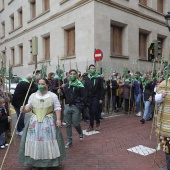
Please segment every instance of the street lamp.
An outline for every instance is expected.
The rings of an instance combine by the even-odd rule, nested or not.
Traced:
[[[170,32],[170,13],[169,11],[167,15],[165,15],[166,25],[168,28]]]

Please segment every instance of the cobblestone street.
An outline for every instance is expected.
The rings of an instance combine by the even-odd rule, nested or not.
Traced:
[[[155,165],[153,163],[154,157],[154,153],[144,156],[133,152],[126,150],[141,145],[148,148],[155,149],[156,145],[156,138],[154,133],[151,140],[149,139],[151,127],[151,121],[147,121],[143,126],[140,122],[140,118],[133,115],[129,116],[123,115],[108,117],[106,120],[102,120],[100,133],[88,136],[84,135],[84,140],[79,142],[79,137],[75,130],[73,130],[73,147],[67,149],[67,158],[62,164],[60,168],[52,168],[58,170],[120,170],[165,170],[166,163],[165,160],[165,155],[162,151],[158,151]],[[17,162],[18,151],[19,149],[20,137],[16,136],[11,146],[6,160],[4,166],[3,170],[31,170],[31,167],[23,166]],[[0,150],[0,158],[1,162],[5,152],[5,150]],[[61,130],[62,130],[65,142],[66,142],[66,134],[64,126]],[[87,122],[82,124],[83,129],[86,129],[88,126]],[[15,114],[13,119],[15,120]]]

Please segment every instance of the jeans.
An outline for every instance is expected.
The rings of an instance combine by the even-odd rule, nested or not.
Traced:
[[[5,132],[4,132],[0,134],[0,146],[4,145],[5,143]]]
[[[150,115],[149,116],[148,115],[149,114],[151,113],[149,113],[149,110],[151,102],[149,101],[144,101],[144,112],[143,119],[146,120],[146,117],[148,117],[146,116],[150,117]]]
[[[23,130],[25,126],[24,121],[25,117],[25,113],[21,113],[21,115],[17,125],[17,131],[19,132],[23,131]],[[20,113],[20,108],[16,107],[14,107],[14,108],[16,112],[18,118]]]
[[[72,123],[79,134],[82,134],[82,130],[80,124],[80,116],[81,114],[79,109],[74,105],[68,106],[70,105],[66,104],[64,110],[64,117],[66,124],[66,132],[69,144],[70,143],[72,143],[72,125],[71,127]]]
[[[139,113],[141,110],[140,106],[141,94],[137,94],[139,95],[134,95],[135,100],[136,104],[137,113]]]
[[[167,168],[167,170],[170,170],[170,153],[165,153],[166,155]]]
[[[90,125],[93,129],[94,123],[94,116],[96,120],[96,123],[100,124],[100,120],[99,115],[100,117],[99,111],[99,107],[100,107],[99,103],[99,99],[97,98],[90,98],[89,114],[90,116]]]

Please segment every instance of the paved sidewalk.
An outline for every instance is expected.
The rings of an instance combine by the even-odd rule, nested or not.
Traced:
[[[165,155],[162,151],[158,151],[155,165],[153,163],[154,153],[151,153],[155,147],[156,145],[156,138],[154,132],[151,140],[149,139],[150,135],[151,126],[152,122],[148,120],[144,125],[140,123],[140,118],[133,115],[128,116],[126,115],[122,115],[114,117],[110,117],[106,120],[102,120],[100,133],[99,133],[93,135],[85,136],[83,141],[79,141],[79,136],[74,129],[73,132],[73,147],[67,149],[67,153],[68,155],[66,160],[62,162],[61,168],[52,168],[58,170],[165,170],[166,163],[165,160]],[[20,137],[16,136],[11,146],[6,160],[4,166],[3,170],[31,170],[31,167],[23,166],[17,162],[18,151],[19,149]],[[133,150],[138,153],[130,152],[134,149],[132,149],[134,147],[139,148],[143,148],[147,147],[148,152],[143,151],[141,150],[139,151]],[[6,151],[1,149],[0,152],[0,162],[1,162]],[[66,142],[66,136],[65,127],[61,128],[64,138]],[[82,123],[83,130],[88,127],[88,123]],[[137,153],[146,154],[151,154],[144,156]],[[13,115],[15,120],[16,115]],[[130,149],[130,151],[126,149]]]

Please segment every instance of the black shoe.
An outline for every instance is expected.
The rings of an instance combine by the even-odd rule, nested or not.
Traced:
[[[83,119],[83,122],[87,122],[87,119]]]
[[[153,118],[148,118],[147,121],[151,121],[152,119]]]
[[[101,119],[105,119],[102,117],[98,118]]]
[[[139,120],[142,122],[143,125],[145,122],[145,120],[143,119]]]

